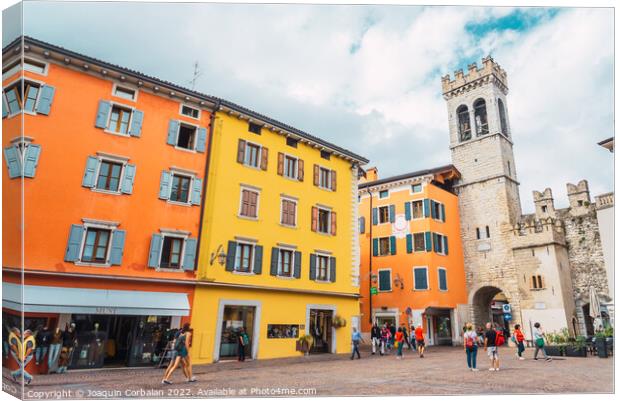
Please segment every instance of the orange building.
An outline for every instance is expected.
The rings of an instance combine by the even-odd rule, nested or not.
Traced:
[[[378,179],[376,168],[368,169],[366,179],[359,184],[359,217],[361,269],[361,286],[362,330],[367,336],[374,321],[381,325],[386,322],[396,326],[423,325],[428,345],[453,344],[460,342],[461,327],[467,316],[467,295],[459,224],[458,199],[452,189],[452,181],[460,175],[452,165],[382,179]]]
[[[25,329],[33,330],[46,326],[63,330],[74,323],[76,342],[69,368],[90,368],[113,364],[135,366],[156,363],[169,330],[189,320],[194,289],[209,132],[213,102],[205,96],[141,74],[29,38],[20,39],[3,49],[3,245],[3,339],[7,325],[18,327],[21,311],[25,316]]]

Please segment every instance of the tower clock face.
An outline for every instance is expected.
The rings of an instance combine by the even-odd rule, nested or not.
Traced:
[[[397,237],[399,238],[403,238],[408,232],[408,226],[407,221],[404,215],[400,214],[395,216],[395,220],[393,224],[392,225],[392,234]]]

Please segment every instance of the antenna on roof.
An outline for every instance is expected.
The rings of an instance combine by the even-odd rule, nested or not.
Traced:
[[[194,90],[197,79],[202,75],[202,73],[199,68],[199,64],[198,61],[195,61],[194,63],[194,67],[193,78],[189,81],[191,85],[191,89]]]

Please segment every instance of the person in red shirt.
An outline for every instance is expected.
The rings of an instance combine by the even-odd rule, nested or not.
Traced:
[[[397,359],[402,359],[403,355],[403,351],[402,353],[404,342],[404,338],[403,329],[399,327],[394,336],[395,346],[397,350]]]
[[[516,324],[514,330],[513,336],[515,340],[517,347],[517,352],[519,359],[520,360],[524,360],[523,353],[525,351],[525,347],[524,342],[525,338],[523,333],[519,324]]]
[[[415,330],[416,344],[417,348],[420,358],[424,358],[425,343],[424,340],[424,333],[422,325],[419,325]]]

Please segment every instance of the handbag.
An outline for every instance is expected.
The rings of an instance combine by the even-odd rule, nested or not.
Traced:
[[[394,343],[394,347],[398,347],[400,342],[399,341],[395,341]]]
[[[541,338],[536,339],[535,344],[536,342],[536,346],[541,347],[545,346],[544,345],[544,340],[541,336]]]

